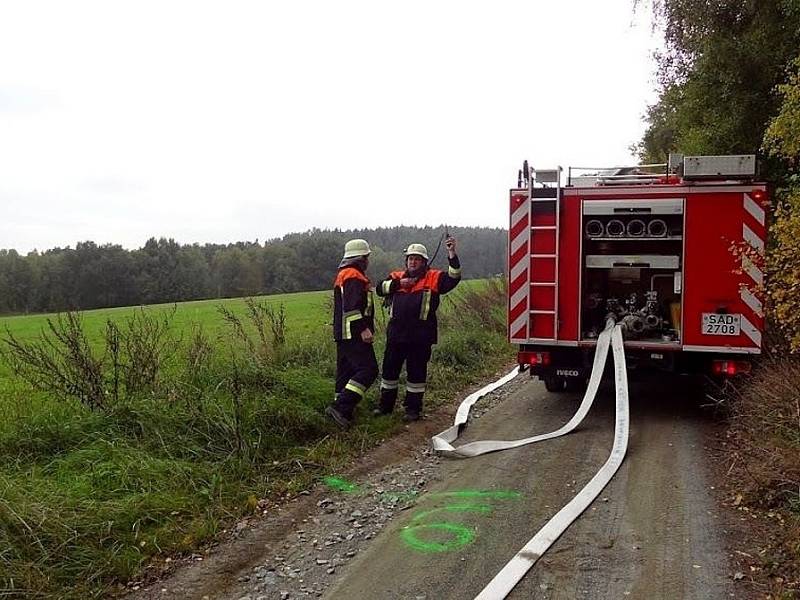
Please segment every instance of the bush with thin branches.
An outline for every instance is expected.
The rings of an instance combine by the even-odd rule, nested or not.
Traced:
[[[248,354],[260,368],[268,367],[276,358],[286,343],[286,313],[284,305],[280,304],[277,309],[265,302],[259,302],[252,298],[246,298],[245,302],[248,324],[228,307],[224,305],[218,305],[217,309],[223,320],[233,332],[236,339],[245,346]]]
[[[43,331],[38,339],[28,342],[20,340],[7,327],[5,338],[4,358],[16,375],[38,390],[50,393],[59,398],[75,398],[91,410],[105,410],[108,406],[103,359],[91,346],[84,330],[80,313],[69,312],[47,319],[47,330]]]
[[[170,326],[175,312],[174,308],[157,316],[140,308],[120,325],[110,319],[106,322],[102,346],[96,347],[89,342],[80,312],[71,311],[46,319],[47,326],[36,339],[29,341],[20,340],[7,327],[4,339],[3,357],[15,374],[34,388],[62,399],[75,399],[93,411],[107,411],[121,399],[156,391],[160,384],[159,378],[165,361],[172,353],[178,343],[170,334]]]

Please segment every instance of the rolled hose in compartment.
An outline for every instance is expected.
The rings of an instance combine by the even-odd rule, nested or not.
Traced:
[[[612,219],[607,222],[606,227],[606,234],[610,237],[621,237],[625,235],[626,229],[625,224],[620,220],[616,219]]]
[[[645,222],[640,219],[633,219],[627,223],[626,229],[628,237],[642,237],[645,235],[647,228]]]
[[[648,223],[647,228],[647,235],[650,237],[666,237],[668,232],[667,223],[662,219],[653,219]]]
[[[584,231],[587,237],[592,238],[602,237],[605,229],[603,224],[601,220],[596,219],[592,219],[586,223]]]

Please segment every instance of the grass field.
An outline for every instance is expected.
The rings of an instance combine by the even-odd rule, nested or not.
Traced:
[[[156,379],[94,409],[75,397],[34,390],[12,372],[7,354],[0,370],[0,596],[84,598],[103,596],[120,584],[138,576],[149,560],[194,550],[236,517],[256,509],[259,500],[293,494],[335,471],[356,454],[399,427],[399,419],[373,419],[367,411],[377,392],[372,388],[359,410],[359,426],[342,434],[325,419],[323,410],[333,396],[334,351],[329,324],[329,291],[259,298],[266,307],[284,307],[286,342],[258,337],[243,299],[146,307],[145,314],[170,320]],[[487,316],[496,309],[502,311],[503,296],[495,286],[466,281],[451,302],[442,305],[440,341],[432,358],[427,406],[448,398],[463,385],[476,380],[510,358],[499,320]],[[108,319],[124,325],[140,308],[89,311],[82,316],[84,332],[107,389],[111,384],[104,330]],[[46,316],[24,316],[0,319],[0,330],[24,343],[34,343],[47,327]],[[223,319],[217,307],[221,305],[240,318],[246,334],[242,336]],[[261,353],[260,339],[265,339],[270,352]],[[382,352],[381,325],[376,352]]]
[[[293,335],[317,335],[320,329],[330,318],[326,311],[329,293],[320,291],[266,296],[257,299],[273,305],[284,305],[291,324]],[[245,301],[241,298],[236,299],[196,301],[174,304],[152,305],[145,308],[149,311],[164,312],[176,308],[175,317],[173,323],[176,329],[186,331],[196,324],[204,325],[211,334],[224,334],[217,307],[222,304],[238,314],[245,314]],[[30,338],[36,336],[46,325],[46,319],[55,315],[28,315],[24,316],[0,317],[0,331],[8,330],[22,338]],[[138,307],[123,307],[88,311],[83,313],[87,332],[98,341],[107,319],[118,320],[129,316]]]

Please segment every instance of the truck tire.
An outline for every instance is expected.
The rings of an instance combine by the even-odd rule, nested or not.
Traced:
[[[560,393],[566,391],[566,379],[562,377],[553,375],[548,375],[543,378],[544,383],[546,388],[548,392],[556,393]]]

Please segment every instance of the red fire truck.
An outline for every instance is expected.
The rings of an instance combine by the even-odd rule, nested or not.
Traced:
[[[759,259],[763,255],[766,238],[767,184],[757,181],[755,155],[693,156],[670,155],[668,164],[617,168],[529,169],[526,162],[511,193],[508,253],[508,334],[510,342],[519,345],[518,363],[543,380],[550,391],[580,389],[588,377],[596,339],[609,317],[623,326],[628,364],[635,367],[654,367],[681,373],[729,376],[749,370],[751,358],[761,352],[764,319],[761,295],[763,273]]]

